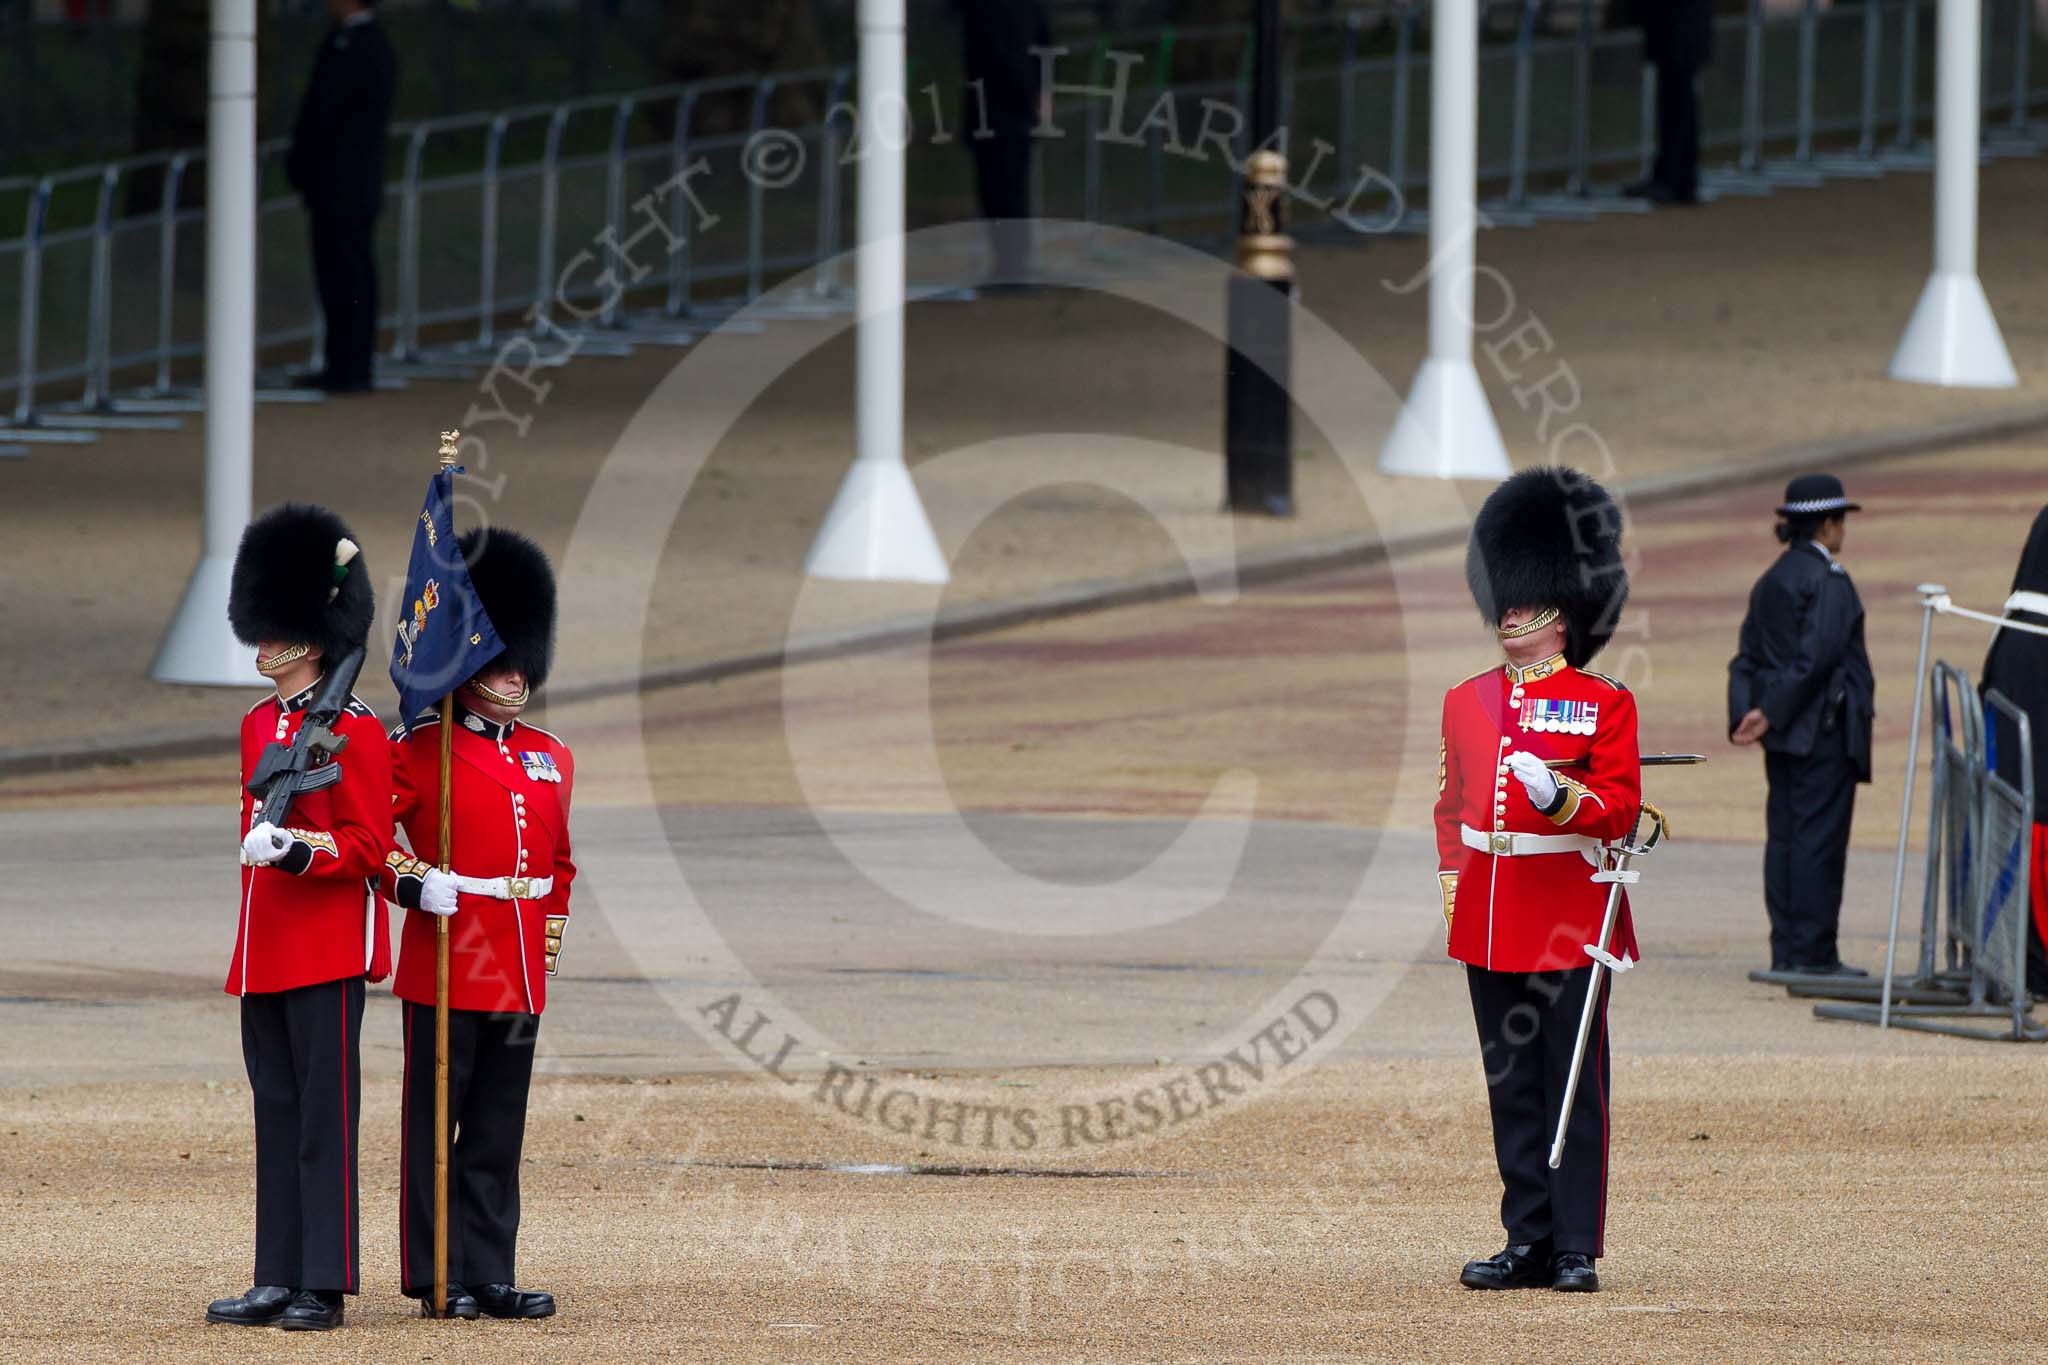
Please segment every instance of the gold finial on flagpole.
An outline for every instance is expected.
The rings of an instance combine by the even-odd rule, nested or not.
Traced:
[[[439,451],[440,467],[444,469],[452,468],[457,462],[457,443],[461,434],[456,429],[441,432]]]

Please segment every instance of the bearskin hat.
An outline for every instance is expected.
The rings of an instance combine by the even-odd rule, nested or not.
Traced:
[[[1626,567],[1621,556],[1621,511],[1599,484],[1579,470],[1558,466],[1527,469],[1502,482],[1488,497],[1476,517],[1467,550],[1466,577],[1474,599],[1487,623],[1497,626],[1503,614],[1511,609],[1557,607],[1567,626],[1565,660],[1575,668],[1586,665],[1612,637],[1629,591]]]
[[[245,529],[232,570],[228,616],[236,638],[248,646],[264,642],[313,645],[335,660],[367,640],[376,607],[371,579],[354,534],[335,512],[313,504],[284,503],[260,515]]]
[[[539,690],[544,684],[552,662],[556,616],[556,583],[550,562],[540,547],[527,537],[501,526],[472,529],[459,537],[458,546],[467,563],[470,580],[505,649],[493,662],[505,662],[519,669],[531,689]]]

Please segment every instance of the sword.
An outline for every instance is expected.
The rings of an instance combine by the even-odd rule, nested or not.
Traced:
[[[1685,753],[1662,753],[1651,755],[1640,755],[1638,762],[1641,767],[1695,765],[1706,761],[1706,755]],[[1574,766],[1583,766],[1587,760],[1583,758],[1544,760],[1545,766],[1554,770]]]
[[[1600,991],[1604,983],[1603,973],[1621,968],[1609,950],[1624,885],[1636,883],[1640,874],[1629,869],[1631,859],[1652,852],[1668,832],[1665,817],[1656,807],[1645,801],[1627,840],[1607,850],[1612,856],[1612,866],[1594,874],[1591,881],[1609,884],[1610,890],[1597,944],[1585,947],[1592,966],[1564,1098],[1547,1164],[1554,1170],[1560,1166],[1568,1124],[1583,1068]],[[1700,755],[1646,755],[1642,762],[1689,763],[1704,761]],[[1651,822],[1651,834],[1645,842],[1637,843],[1646,816]]]

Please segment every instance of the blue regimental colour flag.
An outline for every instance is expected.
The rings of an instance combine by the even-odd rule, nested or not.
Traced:
[[[470,580],[468,568],[458,548],[452,513],[452,477],[464,470],[458,467],[441,469],[433,478],[417,521],[389,672],[399,695],[399,714],[402,728],[455,689],[502,651],[503,645]]]

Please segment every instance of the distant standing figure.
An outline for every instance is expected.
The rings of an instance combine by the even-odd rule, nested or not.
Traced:
[[[1865,612],[1848,573],[1836,557],[1844,544],[1847,513],[1860,510],[1833,475],[1810,473],[1789,482],[1776,533],[1787,549],[1753,587],[1737,653],[1729,666],[1728,717],[1732,743],[1762,743],[1769,791],[1764,875],[1771,934],[1771,969],[1813,975],[1868,975],[1841,962],[1837,946],[1838,924],[1856,783],[1870,781],[1875,681],[1864,643]]]
[[[357,0],[325,0],[335,24],[322,43],[295,123],[287,164],[288,181],[308,207],[316,286],[326,325],[324,370],[302,382],[336,393],[366,392],[372,385],[372,354],[377,324],[378,290],[373,246],[375,221],[381,208],[387,134],[396,81],[396,55],[370,4]]]
[[[1031,49],[1051,45],[1050,29],[1040,0],[958,0],[962,16],[965,89],[962,112],[962,134],[974,159],[978,197],[983,217],[989,221],[993,279],[1003,283],[1018,283],[1031,266],[1030,196],[1032,137],[1043,108],[1042,61]]]
[[[1645,60],[1657,70],[1657,155],[1650,179],[1628,186],[1623,193],[1657,203],[1697,204],[1700,133],[1698,77],[1712,57],[1713,0],[1635,0],[1634,13],[1643,30]]]
[[[2027,967],[2027,989],[2034,995],[2048,997],[2048,902],[2048,821],[2043,821],[2043,805],[2048,803],[2048,637],[2018,630],[2000,629],[1994,637],[1981,672],[1984,690],[1997,690],[2024,712],[2031,721],[2036,809],[2033,836],[2031,891],[2032,908]],[[2008,621],[2048,628],[2048,507],[2036,516],[2002,613]],[[2001,764],[2001,775],[2017,786],[2022,778],[2015,768]]]

